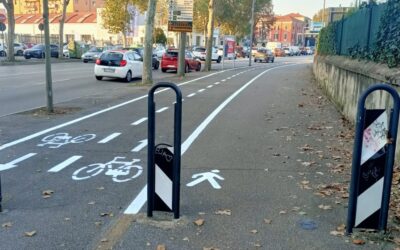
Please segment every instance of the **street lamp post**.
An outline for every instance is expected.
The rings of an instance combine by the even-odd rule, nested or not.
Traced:
[[[323,5],[323,11],[322,18],[323,26],[325,26],[325,21],[324,23],[325,18],[325,14],[326,0],[324,0]]]

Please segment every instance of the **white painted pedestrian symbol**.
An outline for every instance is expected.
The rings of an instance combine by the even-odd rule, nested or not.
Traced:
[[[192,179],[196,179],[186,185],[189,187],[191,187],[196,185],[206,180],[211,184],[214,189],[221,189],[221,187],[217,181],[215,179],[223,180],[225,179],[216,173],[219,173],[220,171],[216,169],[209,172],[200,173],[192,175]]]

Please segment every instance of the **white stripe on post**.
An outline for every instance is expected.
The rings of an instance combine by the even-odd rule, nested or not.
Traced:
[[[384,177],[383,177],[368,189],[358,196],[357,201],[356,216],[355,223],[355,227],[356,227],[366,219],[378,210],[380,209],[382,201],[382,200]]]
[[[172,182],[164,172],[156,165],[155,170],[155,192],[168,207],[172,210]]]

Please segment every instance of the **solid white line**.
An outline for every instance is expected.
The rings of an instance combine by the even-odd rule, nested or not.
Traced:
[[[160,108],[160,109],[156,111],[156,113],[160,113],[168,109],[168,107],[162,107],[164,108]]]
[[[274,69],[286,67],[291,66],[296,64],[291,65],[277,66],[278,67],[271,68],[261,73],[247,83],[234,93],[222,103],[204,120],[184,142],[181,147],[181,155],[183,155],[194,141],[223,108],[230,102],[241,92],[256,80],[264,74]],[[145,186],[136,198],[132,202],[129,206],[124,213],[127,214],[137,214],[140,210],[147,200],[147,184]]]
[[[112,140],[122,134],[120,133],[114,133],[110,135],[103,139],[98,142],[98,143],[103,144],[108,142]]]
[[[127,208],[124,212],[124,214],[136,214],[140,212],[140,210],[146,202],[147,200],[147,185],[145,185],[138,195],[134,200]]]
[[[192,97],[196,95],[196,93],[192,93],[186,96],[189,98]]]
[[[207,86],[207,88],[212,88],[213,86],[214,85],[211,85]]]
[[[140,124],[148,119],[149,118],[146,117],[142,118],[132,123],[131,125],[136,126]]]
[[[197,91],[200,93],[202,92],[205,91],[205,89],[201,89]]]
[[[48,170],[48,172],[52,172],[55,173],[60,171],[73,163],[81,158],[82,158],[82,156],[76,155],[71,157],[59,164]]]
[[[27,159],[36,155],[38,153],[29,153],[10,162],[5,164],[0,164],[0,171],[2,171],[17,167],[17,165],[16,164],[21,162]]]
[[[384,181],[384,177],[383,177],[368,189],[361,194],[357,199],[357,205],[356,212],[355,227],[357,226],[375,212],[380,209],[382,201],[383,185]]]
[[[134,99],[121,103],[99,111],[93,113],[73,120],[44,130],[38,132],[16,140],[2,145],[0,147],[0,151],[4,149],[18,144],[32,139],[53,131],[79,122],[93,117],[118,108],[125,106],[134,102],[144,99],[148,97],[148,95],[144,95]],[[235,70],[237,69],[230,69],[226,70],[220,71],[201,77],[188,81],[178,84],[178,86],[182,86],[203,79],[219,74],[223,73],[227,71]],[[168,88],[165,88],[155,92],[157,94],[169,90]]]

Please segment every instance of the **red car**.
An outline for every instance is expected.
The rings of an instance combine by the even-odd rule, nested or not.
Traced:
[[[172,70],[177,71],[178,65],[178,50],[174,49],[169,49],[163,54],[161,62],[161,68],[162,72],[166,72],[168,70]],[[201,62],[196,59],[195,58],[192,52],[186,50],[185,55],[185,71],[186,73],[192,70],[200,71],[201,69]]]

